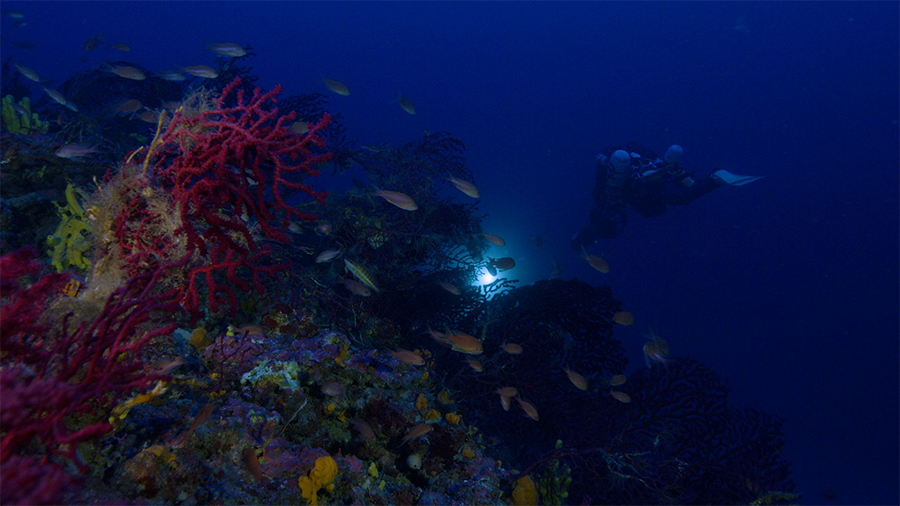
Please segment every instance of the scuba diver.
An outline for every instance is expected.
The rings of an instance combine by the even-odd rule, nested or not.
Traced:
[[[628,222],[625,207],[630,206],[643,216],[648,217],[662,215],[670,205],[686,205],[723,185],[740,186],[756,180],[761,177],[735,175],[719,168],[706,178],[697,179],[680,165],[684,150],[678,145],[671,145],[661,160],[655,152],[630,141],[624,148],[608,148],[604,154],[597,155],[596,182],[592,194],[594,202],[589,224],[572,238],[571,247],[577,250],[595,243],[599,238],[614,238],[621,234]]]

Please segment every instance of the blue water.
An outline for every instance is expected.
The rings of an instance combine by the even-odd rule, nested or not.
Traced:
[[[106,61],[126,58],[154,70],[215,62],[205,44],[224,41],[250,44],[257,56],[249,61],[264,88],[280,83],[289,95],[324,90],[322,76],[347,82],[351,96],[330,98],[329,110],[340,113],[360,143],[417,141],[424,131],[448,131],[465,142],[468,165],[474,171],[488,231],[503,236],[509,245],[494,254],[515,256],[519,266],[508,274],[528,284],[549,274],[554,260],[564,263],[564,276],[610,285],[638,321],[620,332],[634,368],[642,366],[642,335],[651,329],[668,340],[675,354],[694,356],[730,381],[733,405],[756,407],[786,418],[785,456],[792,462],[797,488],[807,504],[823,503],[823,492],[831,489],[842,504],[898,504],[898,493],[898,320],[898,190],[900,170],[898,139],[898,6],[897,2],[709,3],[118,3],[4,2],[2,7],[27,13],[26,27],[3,18],[2,52],[57,83]],[[715,167],[765,178],[746,187],[721,189],[692,204],[649,220],[635,216],[622,236],[593,247],[612,265],[608,276],[592,271],[569,248],[569,238],[587,222],[596,153],[630,139],[662,152],[673,142],[685,147],[684,164],[704,176]],[[106,43],[80,63],[85,40],[102,33]],[[400,91],[414,103],[419,114],[409,117],[395,102]],[[118,53],[107,46],[115,41],[130,44],[130,53]],[[38,48],[28,51],[12,47],[13,41],[32,41]]]

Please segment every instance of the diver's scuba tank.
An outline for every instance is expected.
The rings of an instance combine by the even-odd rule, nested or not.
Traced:
[[[622,204],[625,188],[631,178],[631,156],[626,150],[617,150],[611,154],[607,161],[608,165],[606,183],[603,192],[603,202],[611,206],[617,206]]]
[[[686,187],[692,186],[695,182],[685,170],[678,165],[683,155],[683,148],[678,145],[671,145],[664,156],[664,160],[668,172],[674,180]]]

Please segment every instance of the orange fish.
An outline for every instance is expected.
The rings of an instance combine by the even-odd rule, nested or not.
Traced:
[[[501,404],[504,410],[505,411],[509,411],[511,404],[511,398],[508,396],[501,395],[500,397],[501,401]]]
[[[115,43],[111,45],[112,48],[117,50],[120,51],[130,51],[130,46],[126,44],[122,43]]]
[[[263,481],[263,476],[259,460],[255,450],[249,447],[247,447],[242,450],[242,458],[250,474],[258,481]]]
[[[572,384],[581,390],[588,390],[588,382],[582,375],[567,368],[563,368],[565,372]]]
[[[466,360],[468,364],[471,368],[477,372],[483,372],[483,366],[480,361],[472,357],[468,357]]]
[[[666,341],[665,341],[651,331],[651,335],[646,336],[652,340],[649,342],[644,344],[643,349],[646,364],[649,369],[652,365],[652,362],[658,362],[664,365],[668,362],[667,358],[670,352],[670,348]]]
[[[630,396],[626,393],[619,391],[610,391],[610,394],[617,400],[623,403],[629,403],[632,401],[631,400]]]
[[[321,388],[323,394],[333,397],[339,397],[345,395],[345,389],[340,383],[336,382],[328,382],[323,384]]]
[[[398,360],[405,363],[416,366],[420,366],[425,364],[424,358],[420,355],[412,351],[400,348],[394,351],[388,352],[391,355]]]
[[[622,375],[615,375],[610,379],[609,384],[611,386],[619,386],[625,383],[627,380],[626,376]]]
[[[457,178],[453,176],[450,176],[446,179],[450,182],[459,190],[465,194],[473,198],[479,198],[480,196],[479,191],[475,185],[467,181]]]
[[[365,297],[369,297],[372,293],[370,289],[365,285],[353,279],[349,278],[345,278],[341,280],[345,287],[353,293]]]
[[[300,135],[308,133],[310,129],[309,124],[305,121],[298,121],[294,123],[289,127],[290,132],[296,135]]]
[[[432,431],[433,427],[428,424],[423,423],[417,425],[411,429],[407,435],[402,439],[401,445],[411,440],[419,438],[423,436]]]
[[[373,196],[381,197],[390,203],[404,210],[410,211],[414,211],[418,209],[418,206],[412,198],[404,193],[392,191],[386,191],[376,188],[376,192]]]
[[[523,349],[520,345],[513,343],[503,343],[501,346],[502,349],[509,354],[516,355],[523,353]]]
[[[618,324],[625,326],[628,326],[634,323],[634,317],[632,313],[625,311],[621,311],[613,314],[613,321]]]
[[[218,72],[212,68],[208,66],[202,65],[195,65],[193,66],[183,67],[182,72],[196,77],[214,79],[218,77]]]
[[[364,421],[358,419],[354,419],[349,421],[350,424],[353,425],[356,430],[360,432],[361,436],[366,439],[373,441],[376,440],[376,435],[374,431],[371,426]]]
[[[549,277],[552,278],[560,276],[562,273],[562,264],[556,261],[553,262],[554,267],[552,272],[550,273]]]
[[[141,70],[134,67],[128,66],[110,66],[109,71],[123,78],[140,81],[146,79],[145,74]]]
[[[495,390],[495,394],[496,393],[502,396],[511,397],[515,397],[519,394],[515,387],[502,387]]]
[[[135,99],[130,99],[117,106],[115,110],[117,114],[127,114],[135,112],[141,109],[142,105],[140,101]]]
[[[454,285],[450,283],[442,282],[440,282],[439,285],[446,290],[451,293],[455,295],[460,295],[461,293],[459,289]]]
[[[607,262],[602,258],[594,255],[589,255],[582,245],[583,258],[588,262],[591,267],[602,273],[609,273],[609,266]]]
[[[498,271],[503,271],[511,269],[517,266],[513,258],[507,257],[502,257],[504,258],[493,259],[492,258],[488,265]]]
[[[260,327],[256,325],[248,324],[250,325],[244,325],[240,327],[233,330],[234,335],[264,335],[265,331]]]
[[[517,397],[516,398],[524,412],[533,420],[538,421],[539,417],[538,412],[534,405],[526,401],[523,401],[521,398]]]
[[[342,82],[330,79],[324,78],[323,81],[329,90],[340,95],[345,96],[349,96],[350,94],[349,88]]]
[[[502,247],[506,245],[505,240],[500,237],[496,235],[485,233],[484,236],[488,241],[498,246]]]
[[[445,338],[441,339],[435,338],[444,343],[450,345],[452,350],[466,354],[473,355],[483,354],[483,349],[482,344],[479,340],[468,334],[455,330],[449,330]]]
[[[401,93],[398,99],[398,102],[402,109],[411,115],[416,115],[416,108],[408,98],[404,97]]]

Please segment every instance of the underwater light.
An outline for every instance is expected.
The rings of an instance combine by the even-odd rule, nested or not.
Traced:
[[[485,285],[489,284],[495,280],[496,276],[491,275],[488,271],[482,271],[479,275],[477,279],[477,285]]]

